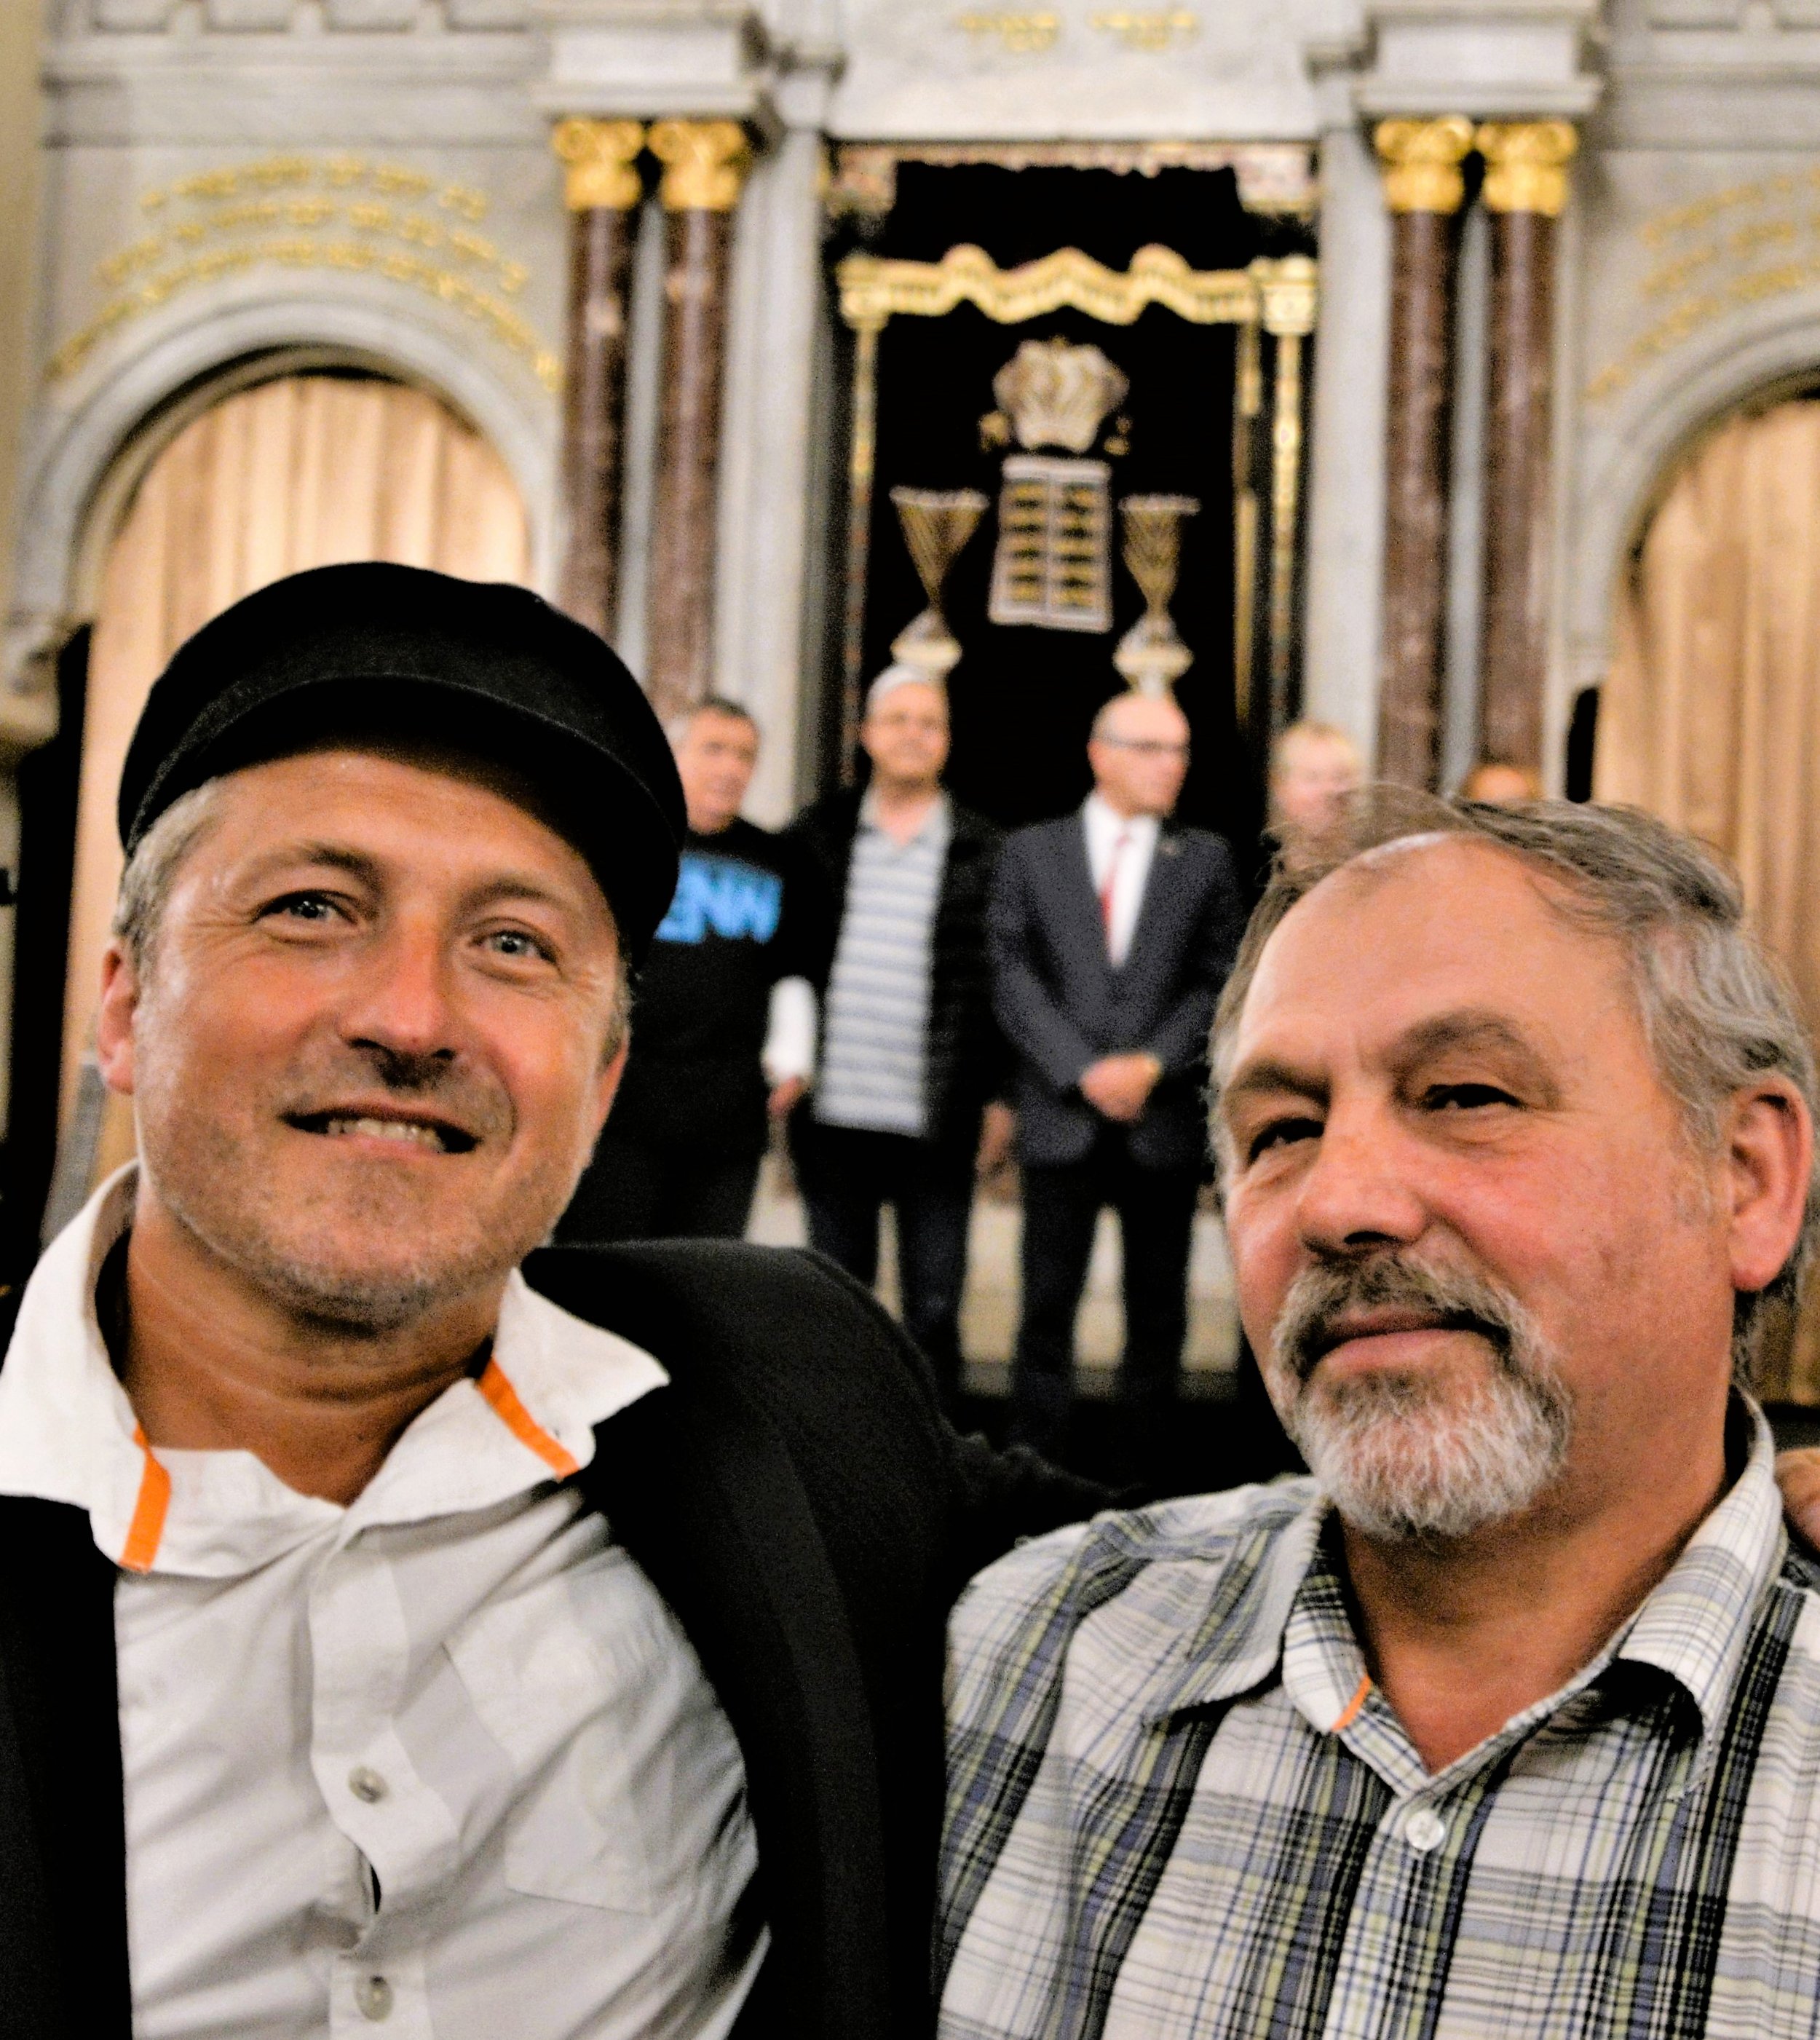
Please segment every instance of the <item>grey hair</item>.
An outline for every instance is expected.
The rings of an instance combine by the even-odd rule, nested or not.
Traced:
[[[710,714],[743,722],[752,730],[755,737],[763,738],[756,717],[742,704],[723,695],[708,695],[672,716],[664,724],[664,733],[673,748],[681,744],[699,717]]]
[[[143,983],[150,976],[158,934],[178,870],[186,858],[215,824],[220,802],[222,781],[215,778],[181,796],[160,816],[133,851],[120,880],[111,933],[123,944],[136,977]]]
[[[1681,1107],[1684,1129],[1696,1151],[1709,1155],[1719,1148],[1727,1102],[1764,1075],[1779,1074],[1799,1094],[1811,1118],[1820,1118],[1814,1053],[1785,976],[1748,928],[1738,879],[1712,850],[1639,809],[1548,801],[1497,806],[1373,786],[1353,798],[1348,824],[1335,845],[1281,856],[1248,927],[1214,1019],[1211,1051],[1215,1094],[1228,1074],[1236,1026],[1266,944],[1292,909],[1324,878],[1373,850],[1412,837],[1449,834],[1486,840],[1555,879],[1567,896],[1550,903],[1574,921],[1616,942],[1625,956],[1639,1017],[1661,1079]],[[1733,1351],[1738,1377],[1748,1380],[1761,1343],[1765,1306],[1793,1309],[1820,1234],[1820,1166],[1810,1174],[1801,1231],[1784,1267],[1762,1292],[1739,1293],[1734,1302]]]
[[[123,945],[135,977],[142,986],[149,982],[155,961],[158,938],[178,872],[188,856],[202,841],[217,821],[225,778],[219,776],[177,798],[154,823],[129,858],[120,882],[111,932]],[[621,958],[609,1017],[603,1060],[611,1060],[626,1039],[630,1026],[634,996],[633,973]]]

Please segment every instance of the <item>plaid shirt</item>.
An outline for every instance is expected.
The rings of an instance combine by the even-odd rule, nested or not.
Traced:
[[[1637,1614],[1579,1677],[1432,1776],[1369,1675],[1353,1631],[1323,1508],[1305,1481],[1107,1517],[1031,1543],[980,1576],[956,1612],[951,1636],[950,1810],[943,1857],[942,2040],[1483,2040],[1485,2035],[1764,2039],[1820,2031],[1820,1580],[1788,1552],[1766,1427],[1757,1418],[1741,1475]]]

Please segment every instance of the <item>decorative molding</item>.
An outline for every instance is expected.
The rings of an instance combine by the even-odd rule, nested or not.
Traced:
[[[1313,150],[1304,143],[1123,142],[1070,141],[998,143],[848,143],[840,145],[827,199],[831,213],[882,218],[895,204],[897,168],[904,162],[946,168],[987,166],[1012,169],[1056,168],[1102,170],[1153,177],[1165,169],[1233,170],[1242,204],[1250,211],[1274,215],[1308,216],[1319,203]]]
[[[1555,219],[1564,210],[1569,192],[1567,165],[1578,150],[1578,135],[1571,123],[1559,120],[1539,122],[1483,124],[1478,128],[1474,143],[1487,166],[1481,197],[1488,211],[1501,213],[1533,213]]]
[[[1474,146],[1474,124],[1456,113],[1437,120],[1390,119],[1378,123],[1373,137],[1380,164],[1387,207],[1393,213],[1452,214],[1458,211],[1464,200],[1464,181],[1459,166]]]
[[[645,146],[645,130],[640,122],[571,117],[558,123],[550,139],[554,152],[565,166],[565,200],[569,211],[634,210],[642,204],[645,189],[634,162]]]
[[[662,120],[653,124],[648,143],[653,154],[667,166],[660,185],[661,204],[668,211],[730,211],[737,207],[751,157],[745,131],[737,122],[723,120],[707,121]]]
[[[529,0],[205,0],[186,6],[184,0],[79,0],[71,9],[77,29],[105,36],[208,35],[242,40],[250,34],[303,35],[317,28],[367,37],[444,29],[494,33],[523,29],[528,23]]]
[[[560,385],[561,362],[514,303],[531,273],[473,227],[489,210],[485,194],[407,166],[348,154],[277,156],[204,170],[142,192],[138,202],[147,230],[98,263],[95,278],[115,293],[86,323],[59,342],[46,365],[46,379],[55,383],[74,373],[103,341],[179,294],[257,267],[366,274],[425,293],[461,311],[525,362],[546,390]]]
[[[983,249],[961,243],[934,265],[851,254],[838,265],[842,315],[856,330],[879,329],[893,315],[942,316],[964,303],[972,303],[996,322],[1015,325],[1067,306],[1107,324],[1130,325],[1151,303],[1160,303],[1193,324],[1251,323],[1260,318],[1261,282],[1247,270],[1196,272],[1175,251],[1154,244],[1138,249],[1128,271],[1115,272],[1072,247],[1014,268],[1000,270]]]
[[[1478,120],[1532,121],[1550,116],[1584,116],[1600,99],[1604,81],[1598,70],[1589,67],[1606,8],[1600,0],[1362,0],[1361,13],[1369,58],[1355,86],[1355,105],[1366,117],[1437,119],[1461,114]]]

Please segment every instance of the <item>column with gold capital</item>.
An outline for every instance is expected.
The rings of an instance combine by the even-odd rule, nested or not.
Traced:
[[[1569,195],[1567,166],[1576,150],[1576,131],[1565,120],[1481,125],[1475,139],[1486,166],[1482,197],[1490,227],[1485,471],[1486,534],[1480,683],[1481,756],[1533,768],[1541,766],[1548,649],[1555,246],[1555,224]]]
[[[646,688],[659,713],[668,717],[712,691],[716,521],[726,317],[733,220],[749,159],[745,132],[735,121],[664,120],[651,128],[649,148],[665,166],[659,194],[668,221],[658,440],[651,539]]]
[[[1383,617],[1379,702],[1378,775],[1396,782],[1432,788],[1438,778],[1441,751],[1447,577],[1448,475],[1454,371],[1453,336],[1459,215],[1465,193],[1460,164],[1473,145],[1472,124],[1456,115],[1434,120],[1388,120],[1379,124],[1373,134],[1391,223],[1391,279]]]
[[[552,145],[566,168],[565,200],[571,217],[571,254],[562,470],[569,532],[559,587],[563,607],[607,637],[615,630],[618,595],[629,292],[638,211],[645,194],[635,162],[645,145],[645,128],[635,120],[570,118],[557,124]]]

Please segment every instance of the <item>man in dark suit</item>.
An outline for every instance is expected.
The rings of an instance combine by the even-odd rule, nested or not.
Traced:
[[[1235,955],[1245,914],[1231,851],[1219,836],[1168,825],[1190,758],[1188,722],[1171,699],[1125,694],[1100,710],[1087,750],[1095,787],[1080,813],[1019,832],[1002,855],[989,915],[997,1017],[1018,1054],[1018,1148],[1023,1180],[1022,1311],[1013,1371],[1014,1438],[1052,1456],[1060,1452],[1072,1399],[1074,1326],[1099,1209],[1110,1204],[1120,1215],[1126,1337],[1119,1380],[1121,1452],[1133,1474],[1154,1465],[1160,1428],[1175,1396],[1186,1326],[1188,1256],[1206,1145],[1201,1098],[1205,1045],[1215,1003]]]
[[[97,1026],[102,1074],[135,1104],[139,1159],[101,1186],[0,1316],[0,2030],[20,2040],[126,2040],[133,2031],[351,2031],[381,2023],[450,2040],[913,2040],[927,2033],[944,1616],[965,1577],[1019,1535],[1086,1511],[1094,1497],[1034,1463],[999,1461],[942,1423],[927,1364],[868,1296],[812,1258],[717,1242],[536,1250],[571,1194],[625,1064],[628,982],[673,893],[684,813],[674,764],[648,704],[605,645],[527,593],[375,565],[322,569],[249,596],[182,646],[151,693],[123,768],[118,815],[127,860]]]

